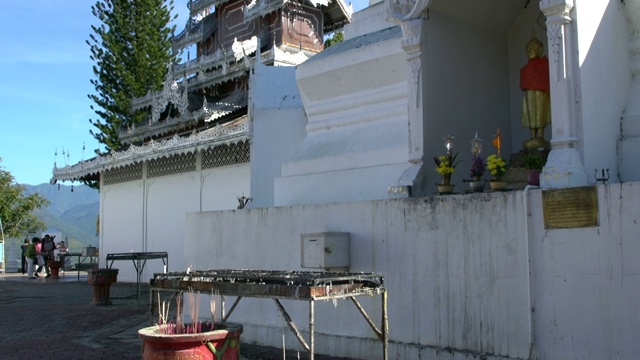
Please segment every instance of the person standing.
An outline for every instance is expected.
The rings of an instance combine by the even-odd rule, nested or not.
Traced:
[[[43,267],[44,267],[45,270],[47,275],[46,276],[47,278],[50,277],[50,272],[48,266],[46,265],[46,261],[47,253],[44,249],[41,240],[36,237],[32,240],[35,244],[36,255],[37,259],[38,267],[36,270],[35,275],[36,277],[40,276],[37,274],[41,272]]]
[[[25,255],[25,253],[30,244],[29,238],[25,238],[24,242],[21,246],[21,273],[24,274],[27,272],[27,263]]]
[[[28,276],[28,279],[36,279],[36,276],[34,276],[34,270],[37,256],[36,251],[36,244],[40,242],[40,238],[34,237],[32,242],[29,243],[24,253],[24,257],[26,262],[26,268]],[[28,239],[25,241],[28,243]]]

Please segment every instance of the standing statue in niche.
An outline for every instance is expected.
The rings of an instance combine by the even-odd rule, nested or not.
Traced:
[[[523,146],[526,150],[549,149],[549,142],[544,139],[544,132],[545,128],[551,121],[549,73],[549,65],[548,58],[542,55],[543,51],[543,45],[532,32],[532,37],[526,45],[526,49],[529,60],[527,64],[520,70],[520,86],[524,93],[522,111],[522,126],[530,128],[531,134],[531,138],[523,142]]]

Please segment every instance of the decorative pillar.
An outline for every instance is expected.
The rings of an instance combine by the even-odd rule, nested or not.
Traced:
[[[403,197],[414,195],[422,195],[426,193],[422,179],[422,171],[424,160],[424,109],[423,76],[422,68],[425,61],[423,51],[425,44],[425,36],[423,36],[426,27],[428,7],[433,0],[384,0],[388,16],[388,20],[401,26],[403,37],[401,43],[402,49],[406,52],[408,65],[407,69],[408,101],[408,160],[409,166],[403,173],[395,185],[389,188],[389,192],[392,196]]]
[[[424,39],[422,32],[425,27],[426,19],[422,18],[418,18],[400,22],[403,34],[403,38],[401,44],[402,49],[406,52],[408,65],[408,121],[408,159],[411,164],[422,164],[424,152],[423,135],[423,117],[424,99],[422,95],[422,51]]]
[[[620,153],[619,166],[620,180],[624,182],[636,181],[640,181],[640,167],[636,166],[637,162],[637,155],[640,150],[640,0],[625,0],[623,5],[626,12],[629,27],[630,45],[630,61],[632,80],[628,101],[621,121],[622,137],[620,144],[619,155]]]
[[[552,114],[552,131],[551,148],[546,165],[541,175],[540,184],[542,188],[562,188],[588,185],[587,176],[580,154],[577,149],[576,121],[575,94],[576,89],[575,78],[577,71],[577,62],[574,57],[576,53],[576,42],[573,38],[570,27],[571,19],[570,12],[574,4],[574,0],[540,0],[540,8],[546,17],[547,32],[549,52],[551,108]]]

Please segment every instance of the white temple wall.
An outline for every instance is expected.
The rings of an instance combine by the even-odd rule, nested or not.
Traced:
[[[640,294],[640,264],[637,260],[640,255],[640,243],[637,238],[640,213],[637,205],[640,198],[640,183],[634,182],[607,186],[598,185],[599,226],[579,229],[536,230],[531,237],[534,244],[533,256],[535,276],[536,346],[541,359],[633,359],[640,353],[640,344],[634,335],[640,325],[640,316],[637,310],[637,299]],[[530,206],[539,208],[540,199],[534,197]]]
[[[251,170],[249,164],[238,164],[201,171],[202,181],[201,201],[202,206],[199,210],[208,211],[213,210],[234,209],[239,205],[238,198],[243,196],[250,197],[250,174]]]
[[[591,183],[595,182],[593,175],[594,169],[610,169],[610,182],[618,182],[617,142],[621,135],[620,121],[629,97],[629,90],[631,79],[629,38],[626,15],[623,11],[624,5],[617,1],[581,1],[576,4],[576,19],[579,47],[578,51],[580,71],[580,99],[578,99],[582,112],[577,114],[577,123],[580,127],[579,132],[581,139],[578,143],[584,158],[584,165]]]
[[[169,271],[184,271],[188,265],[184,260],[185,234],[184,213],[205,210],[235,209],[238,205],[237,197],[249,193],[249,164],[240,164],[199,171],[103,186],[100,193],[101,205],[100,259],[102,265],[108,253],[165,251],[169,253]],[[120,269],[118,280],[125,282],[136,282],[135,270],[131,261],[115,261],[112,267]],[[147,282],[155,272],[163,272],[162,260],[149,260],[141,277],[143,282]],[[201,242],[208,242],[212,235],[208,234],[201,238]]]
[[[109,264],[105,263],[106,255],[110,253],[139,252],[145,251],[144,228],[144,184],[142,180],[110,185],[102,185],[100,191],[100,226],[99,241],[100,263],[102,267]],[[113,268],[119,268],[118,281],[136,281],[136,274],[131,263],[114,263]]]
[[[257,64],[251,74],[250,95],[250,115],[252,120],[251,167],[251,194],[252,200],[248,207],[266,207],[275,205],[274,188],[275,178],[281,177],[281,165],[288,160],[295,149],[306,135],[305,127],[307,122],[295,81],[295,67],[265,66]]]
[[[551,230],[544,229],[540,190],[506,192],[421,198],[194,213],[187,214],[185,259],[197,269],[210,269],[210,254],[216,253],[216,268],[300,270],[300,233],[342,230],[351,234],[351,272],[381,272],[389,293],[390,358],[410,359],[529,358],[529,336],[534,340],[535,353],[546,359],[589,358],[608,358],[610,354],[620,354],[620,358],[629,358],[640,352],[640,344],[632,337],[640,321],[635,301],[640,295],[640,266],[634,259],[640,256],[640,246],[635,239],[640,213],[635,205],[640,198],[640,182],[598,187],[600,226],[588,228]],[[316,305],[316,349],[321,353],[363,359],[380,358],[381,346],[355,308],[345,300],[335,302],[321,302]],[[286,336],[287,349],[300,349],[271,300],[243,299],[230,318],[245,325],[243,341],[274,346],[282,346],[282,334]],[[289,300],[285,305],[299,328],[308,330],[308,304]],[[376,323],[380,317],[379,297],[361,301]],[[532,277],[527,276],[530,259]],[[212,240],[203,243],[204,235]]]
[[[146,201],[147,215],[145,221],[146,234],[144,251],[167,251],[169,255],[169,268],[173,271],[183,271],[187,269],[181,252],[184,251],[184,227],[183,214],[192,211],[200,211],[199,199],[200,177],[198,173],[176,175],[166,176],[146,180]],[[162,260],[148,261],[145,267],[145,279],[149,278],[153,273],[163,271]]]

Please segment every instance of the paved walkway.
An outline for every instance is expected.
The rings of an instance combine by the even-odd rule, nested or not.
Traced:
[[[81,272],[79,282],[77,272],[67,272],[58,279],[40,277],[35,280],[29,280],[25,275],[12,273],[0,275],[0,350],[0,359],[62,359],[66,360],[103,359],[141,359],[142,342],[137,336],[138,329],[149,326],[151,322],[148,305],[148,295],[144,292],[139,302],[136,296],[135,284],[114,283],[111,288],[112,306],[99,306],[91,305],[93,288],[86,280],[86,272]],[[282,350],[273,348],[260,347],[242,343],[241,350],[241,359],[283,360]],[[288,352],[286,359],[298,359],[298,353]],[[316,355],[315,360],[338,360],[332,358]],[[300,354],[300,359],[307,359],[306,354]]]

